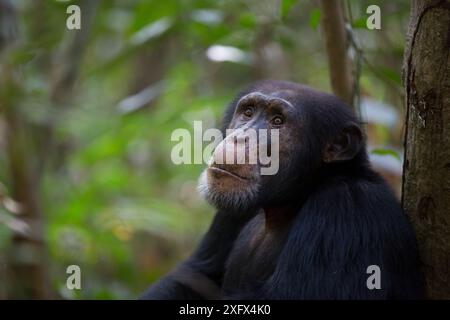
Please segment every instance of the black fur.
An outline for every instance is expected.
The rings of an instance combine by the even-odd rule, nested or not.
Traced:
[[[359,123],[346,104],[336,97],[295,83],[276,81],[263,81],[252,86],[240,94],[227,110],[224,117],[224,129],[229,126],[237,100],[246,93],[258,91],[268,95],[282,91],[298,111],[299,131],[291,133],[302,137],[301,147],[295,146],[295,154],[286,167],[280,169],[280,174],[272,177],[268,188],[261,190],[260,207],[244,213],[218,211],[210,229],[193,255],[181,265],[193,271],[190,281],[181,280],[176,271],[159,281],[144,294],[143,299],[183,299],[218,298],[201,288],[201,282],[209,281],[208,288],[215,286],[221,293],[220,297],[234,299],[418,299],[423,297],[423,282],[415,235],[394,194],[380,176],[371,169],[363,141],[362,146],[353,158],[347,161],[324,163],[321,158],[326,144],[339,135],[348,123]],[[295,208],[295,213],[287,224],[268,230],[264,229],[267,221],[263,208],[289,205]],[[365,284],[370,275],[365,272],[369,265],[378,265],[381,270],[381,289],[369,290]]]

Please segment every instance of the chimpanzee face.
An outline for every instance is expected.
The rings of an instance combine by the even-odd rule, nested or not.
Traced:
[[[261,198],[270,185],[276,187],[273,183],[276,180],[280,181],[280,177],[285,177],[286,168],[292,167],[289,162],[294,159],[293,152],[301,144],[299,132],[302,123],[295,120],[299,118],[299,111],[288,101],[288,96],[282,92],[267,94],[259,92],[252,92],[245,95],[236,103],[233,116],[228,126],[228,134],[225,138],[215,149],[209,166],[202,174],[199,188],[208,201],[220,208],[244,210],[258,206],[261,202]]]
[[[349,108],[334,96],[318,92],[308,87],[295,87],[284,82],[268,82],[266,86],[257,87],[237,100],[226,115],[225,120],[228,131],[226,137],[215,149],[209,165],[200,176],[199,190],[206,200],[218,208],[233,211],[247,211],[267,205],[271,206],[297,199],[301,190],[321,172],[335,168],[332,164],[350,161],[359,153],[363,144],[361,131],[355,123],[355,119]]]

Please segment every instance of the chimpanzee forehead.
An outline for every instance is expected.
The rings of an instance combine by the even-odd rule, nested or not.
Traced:
[[[292,91],[294,90],[278,90],[276,91],[268,92],[265,94],[271,97],[278,98],[280,98],[289,101],[290,101],[296,96],[298,96],[298,92]]]
[[[251,91],[247,94],[253,95],[251,94],[260,94],[264,95],[268,98],[278,98],[283,99],[288,101],[292,99],[293,99],[296,95],[297,97],[299,92],[294,90],[288,89],[283,89],[263,88],[259,88]]]
[[[283,99],[291,103],[295,107],[306,106],[310,105],[315,106],[323,104],[323,102],[338,103],[337,98],[324,92],[319,91],[308,86],[291,82],[271,80],[263,80],[250,87],[249,92],[259,92],[270,97]]]
[[[248,104],[248,103],[268,106],[279,105],[283,105],[288,108],[295,109],[291,102],[292,95],[286,92],[281,91],[271,92],[254,91],[245,95],[238,101],[238,105],[241,104]]]
[[[297,90],[285,89],[281,89],[277,90],[261,90],[260,93],[264,94],[267,98],[269,100],[277,101],[277,100],[282,103],[286,104],[295,109],[297,109],[296,102],[298,101],[299,97],[299,91]]]
[[[266,80],[258,82],[251,86],[252,91],[259,91],[265,94],[278,96],[283,98],[287,98],[298,95],[302,91],[306,88],[306,86],[291,82],[286,81]]]

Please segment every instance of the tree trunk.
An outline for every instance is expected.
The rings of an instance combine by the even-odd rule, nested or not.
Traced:
[[[34,162],[30,160],[33,156],[30,151],[26,129],[19,111],[17,99],[6,99],[2,91],[2,104],[8,126],[7,135],[10,176],[12,183],[12,191],[14,199],[18,201],[22,208],[19,218],[30,226],[27,235],[17,233],[13,234],[12,245],[8,253],[9,266],[8,275],[10,279],[9,297],[15,299],[47,299],[52,297],[50,287],[49,276],[47,272],[48,268],[47,249],[44,237],[44,224],[40,201],[40,189],[35,174],[32,169]]]
[[[404,82],[406,89],[407,114],[406,119],[404,174],[402,200],[404,209],[411,218],[416,230],[425,271],[428,297],[436,299],[450,297],[450,62],[449,58],[450,42],[450,2],[435,0],[413,0],[404,61]]]
[[[322,23],[324,33],[329,65],[331,84],[334,93],[350,105],[353,106],[354,87],[351,62],[347,52],[349,41],[345,25],[345,18],[342,6],[342,1],[332,0],[322,0],[321,3],[323,15]]]
[[[40,189],[37,184],[32,168],[34,158],[30,151],[30,147],[28,143],[27,132],[19,106],[22,94],[18,77],[19,72],[15,72],[13,66],[9,63],[8,54],[8,48],[17,41],[17,32],[6,32],[10,30],[18,30],[18,17],[12,2],[8,0],[0,0],[0,21],[2,21],[0,36],[0,47],[2,76],[0,80],[0,110],[4,115],[7,126],[6,134],[8,161],[13,196],[20,204],[22,209],[19,217],[29,228],[25,234],[16,232],[13,234],[11,250],[8,250],[8,265],[2,271],[6,273],[12,285],[8,289],[10,298],[30,298],[41,299],[50,298],[50,284],[47,271],[47,249],[44,241],[43,230],[43,218],[39,198]]]

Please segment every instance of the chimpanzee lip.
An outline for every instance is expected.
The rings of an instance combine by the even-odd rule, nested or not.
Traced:
[[[246,181],[251,180],[247,177],[244,177],[237,174],[233,172],[214,166],[209,167],[210,170],[218,172],[225,174],[226,174],[235,178]]]

